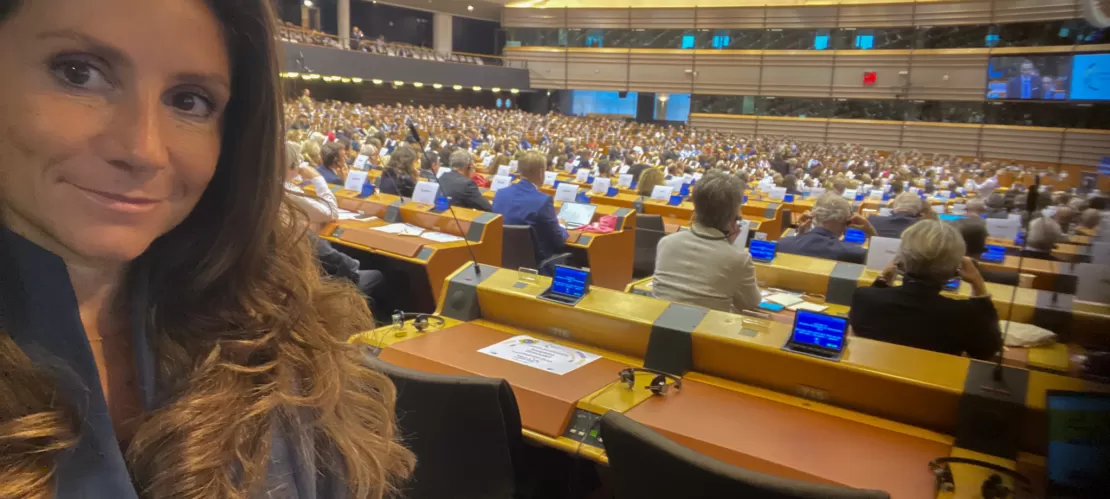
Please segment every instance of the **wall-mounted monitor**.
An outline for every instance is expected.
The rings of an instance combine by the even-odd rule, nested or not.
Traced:
[[[1069,91],[1073,75],[1072,55],[1017,55],[1013,56],[994,56],[989,59],[986,99],[1009,100],[1057,101],[1069,99]]]
[[[1078,101],[1101,101],[1110,100],[1110,53],[1102,53],[1100,54],[1078,54],[1073,57],[1071,79],[1070,99]]]

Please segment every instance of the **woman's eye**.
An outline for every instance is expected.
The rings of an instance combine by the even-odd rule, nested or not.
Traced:
[[[91,91],[100,91],[109,90],[113,87],[102,70],[92,64],[81,61],[72,60],[55,63],[50,70],[60,81],[69,86]]]
[[[214,111],[212,102],[207,98],[195,92],[185,91],[181,91],[169,95],[168,104],[180,112],[186,115],[199,118],[206,118],[212,115]]]

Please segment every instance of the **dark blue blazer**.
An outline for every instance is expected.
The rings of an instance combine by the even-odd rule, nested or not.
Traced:
[[[329,169],[326,167],[321,165],[315,168],[321,175],[327,183],[335,185],[343,185],[346,180],[341,178]]]
[[[900,238],[901,234],[910,226],[921,219],[917,216],[899,212],[889,216],[873,215],[867,218],[875,229],[878,236],[890,238]]]
[[[78,444],[58,458],[54,497],[61,499],[94,498],[135,499],[139,497],[125,463],[107,407],[94,357],[80,318],[78,305],[64,260],[5,228],[0,228],[0,326],[38,369],[52,375],[58,385],[59,393],[76,411],[80,423]],[[305,499],[347,497],[345,483],[325,466],[316,467],[311,434],[300,432],[296,425],[275,422],[263,495],[268,498]],[[144,411],[151,412],[165,405],[168,394],[158,392],[156,383],[157,361],[147,335],[149,283],[148,262],[139,259],[130,286],[131,331],[137,387]]]
[[[860,264],[865,263],[867,252],[862,246],[843,242],[835,234],[821,227],[817,227],[800,236],[791,236],[780,239],[777,243],[777,251],[780,252]]]
[[[537,258],[540,262],[559,253],[565,244],[567,233],[558,223],[552,197],[540,191],[528,180],[522,180],[497,192],[493,204],[493,212],[502,215],[504,225],[527,225],[533,227],[538,240]]]

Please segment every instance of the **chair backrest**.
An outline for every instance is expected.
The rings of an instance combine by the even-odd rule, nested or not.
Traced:
[[[653,274],[656,262],[657,251],[657,247],[660,240],[667,235],[665,232],[640,228],[635,231],[635,238],[633,270],[634,277],[645,277]]]
[[[450,497],[455,499],[500,498],[511,499],[517,491],[523,448],[519,410],[511,388],[505,380],[470,376],[452,376],[419,372],[393,365],[367,354],[366,362],[370,367],[387,375],[397,387],[396,413],[402,442],[416,455],[416,468],[401,497],[412,499],[426,499]]]
[[[665,228],[661,215],[647,215],[641,214],[636,216],[636,223],[637,229],[645,229],[663,232]]]
[[[790,480],[736,467],[686,448],[621,414],[611,410],[602,418],[600,428],[611,471],[615,499],[670,499],[678,497],[689,499],[728,497],[770,499],[889,499],[889,494],[879,491],[858,489]]]
[[[502,268],[514,270],[524,267],[538,270],[539,261],[537,256],[535,236],[531,226],[504,225],[503,229]]]

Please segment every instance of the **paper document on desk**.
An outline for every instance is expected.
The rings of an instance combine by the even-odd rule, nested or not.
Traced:
[[[408,236],[421,236],[424,232],[423,228],[409,224],[403,223],[395,223],[387,225],[373,228],[375,230],[390,234],[394,234]]]
[[[478,352],[562,376],[598,359],[598,355],[540,340],[524,335],[520,335],[478,350]]]
[[[462,241],[463,238],[453,235],[444,233],[436,232],[425,232],[420,236],[422,237],[438,243],[446,243]]]
[[[792,311],[796,311],[800,310],[816,312],[822,312],[828,308],[828,306],[815,304],[803,301],[787,308]]]
[[[365,221],[366,220],[373,220],[378,217],[369,216],[356,212],[352,212],[342,209],[338,209],[338,220],[351,220],[356,219]]]
[[[789,307],[796,305],[804,301],[799,297],[791,294],[781,293],[776,293],[765,298],[766,301]]]

